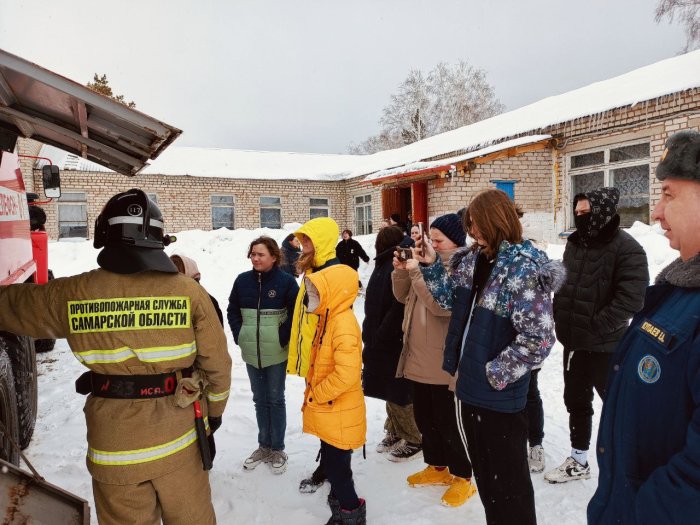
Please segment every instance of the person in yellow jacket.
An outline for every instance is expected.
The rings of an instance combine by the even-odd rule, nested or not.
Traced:
[[[303,431],[321,438],[321,467],[331,483],[331,491],[327,499],[333,514],[328,524],[362,525],[366,524],[366,505],[364,500],[357,497],[352,476],[351,463],[352,450],[364,445],[366,436],[366,410],[361,383],[362,353],[361,331],[352,309],[358,290],[357,272],[346,265],[334,265],[320,271],[309,274],[304,279],[307,312],[318,316],[318,325],[311,345],[303,406]]]
[[[227,401],[231,378],[231,363],[224,332],[208,294],[196,281],[180,273],[162,249],[171,237],[165,236],[162,213],[143,191],[134,189],[112,196],[96,220],[94,246],[102,249],[98,256],[99,269],[71,277],[56,279],[44,285],[22,284],[0,287],[0,329],[39,338],[66,338],[75,357],[89,369],[75,384],[80,393],[89,393],[84,410],[87,428],[87,467],[93,478],[93,491],[98,520],[101,525],[155,525],[161,523],[183,525],[216,524],[207,472],[203,466],[206,437],[196,431],[194,402],[197,398],[211,431],[217,429]]]
[[[340,263],[336,256],[335,246],[338,240],[339,230],[337,223],[332,218],[320,217],[308,221],[294,233],[302,247],[302,254],[297,262],[297,270],[299,275],[307,275]],[[305,283],[302,277],[300,289],[296,298],[291,330],[287,368],[287,374],[306,377],[308,371],[310,351],[318,321],[318,315],[309,313],[304,303],[305,292]],[[311,475],[300,482],[299,490],[303,493],[315,492],[327,479],[320,465]]]

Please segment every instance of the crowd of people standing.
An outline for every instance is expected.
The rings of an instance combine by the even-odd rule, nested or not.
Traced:
[[[617,188],[600,188],[574,196],[575,232],[568,238],[563,261],[553,261],[523,232],[520,209],[500,190],[484,190],[473,196],[465,209],[436,218],[424,234],[417,224],[402,224],[394,213],[376,235],[374,267],[367,284],[362,330],[355,324],[352,304],[362,283],[357,276],[360,261],[369,262],[369,256],[347,229],[335,246],[339,230],[332,219],[313,219],[285,240],[284,254],[269,250],[291,276],[301,277],[301,289],[293,289],[284,321],[274,321],[280,328],[279,347],[289,343],[287,373],[306,377],[302,428],[320,439],[319,464],[311,476],[301,481],[300,492],[313,492],[329,480],[330,524],[366,523],[366,502],[356,492],[351,467],[352,450],[366,443],[365,396],[385,401],[384,435],[377,438],[376,452],[397,463],[422,458],[426,466],[405,478],[409,487],[445,486],[440,503],[457,508],[479,494],[489,524],[537,523],[531,473],[544,471],[544,414],[537,377],[557,337],[563,344],[564,403],[570,415],[571,453],[562,465],[544,474],[544,481],[559,483],[591,478],[586,454],[592,437],[594,391],[605,401],[612,355],[631,318],[642,308],[649,275],[645,252],[620,226]],[[599,489],[588,514],[604,516],[603,523],[620,522],[628,507],[611,510],[600,503]],[[281,448],[260,437],[256,453]],[[290,339],[282,338],[282,325],[290,320],[293,328]]]
[[[444,485],[441,504],[458,508],[478,493],[489,524],[537,523],[531,472],[544,471],[542,408],[536,378],[557,337],[563,345],[563,400],[570,417],[571,456],[543,478],[554,484],[590,478],[587,452],[591,441],[594,391],[604,400],[597,449],[600,481],[587,513],[588,524],[695,523],[700,515],[700,220],[700,132],[683,130],[669,139],[656,172],[662,193],[652,215],[680,257],[661,272],[650,288],[645,250],[620,227],[617,188],[599,188],[573,196],[576,231],[568,238],[563,261],[553,261],[523,233],[518,206],[501,190],[487,189],[475,194],[464,209],[435,218],[425,232],[394,217],[376,234],[374,268],[367,287],[362,330],[352,309],[361,284],[356,268],[369,257],[347,229],[341,235],[333,218],[311,219],[285,239],[282,248],[269,236],[256,237],[247,248],[252,269],[235,277],[226,316],[248,374],[258,428],[257,447],[241,464],[246,471],[267,463],[275,475],[287,471],[285,376],[304,377],[303,431],[319,438],[318,468],[299,484],[300,492],[314,492],[328,480],[329,525],[362,525],[367,523],[367,504],[354,485],[351,454],[366,443],[366,395],[386,402],[385,432],[376,449],[395,463],[423,458],[426,467],[406,477],[408,486]],[[89,370],[75,383],[78,393],[87,394],[88,461],[99,523],[215,524],[208,474],[231,383],[231,365],[219,306],[200,284],[197,263],[183,255],[165,256],[164,247],[170,243],[159,208],[140,189],[116,194],[98,215],[94,244],[100,269],[38,286],[27,284],[0,287],[0,329],[36,337],[66,337],[73,353]],[[163,326],[120,327],[124,305],[149,311],[152,299],[167,300],[176,311]],[[76,311],[100,311],[111,329],[76,322]],[[48,312],[41,320],[27,313]]]

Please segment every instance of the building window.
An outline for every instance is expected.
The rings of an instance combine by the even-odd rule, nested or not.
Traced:
[[[632,144],[614,145],[594,151],[577,154],[568,156],[568,169],[571,185],[571,197],[605,186],[615,186],[620,192],[620,200],[617,207],[622,227],[630,227],[636,220],[649,224],[649,186],[650,164],[650,142]],[[569,223],[573,225],[573,211]]]
[[[515,201],[515,184],[519,181],[513,180],[493,180],[490,182],[495,183],[496,189],[500,190],[506,193],[510,199],[510,200]]]
[[[158,204],[158,198],[156,193],[147,193],[147,196],[153,203]]]
[[[211,195],[210,197],[212,224],[212,229],[216,229],[225,228],[233,230],[234,228],[234,196],[230,195]]]
[[[260,197],[260,226],[273,229],[280,229],[282,225],[282,218],[281,197]]]
[[[87,192],[67,192],[63,191],[58,201],[58,216],[59,238],[88,238],[87,206]]]
[[[372,214],[371,195],[364,195],[362,196],[355,196],[354,200],[355,214],[355,234],[358,235],[372,234]]]
[[[329,198],[310,197],[309,219],[313,219],[319,217],[330,217],[329,206]]]

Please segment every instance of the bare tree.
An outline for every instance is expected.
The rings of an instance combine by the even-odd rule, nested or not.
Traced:
[[[464,61],[460,61],[454,68],[444,63],[438,64],[429,75],[429,84],[432,97],[431,118],[435,133],[440,133],[468,125],[501,113],[505,109],[495,96],[494,88],[486,80],[486,75],[484,71],[473,67]]]
[[[421,71],[417,70],[411,70],[407,78],[399,87],[398,93],[391,96],[391,103],[383,109],[383,113],[380,122],[386,131],[397,133],[402,137],[404,144],[409,144],[425,138],[431,134],[427,128],[428,116],[431,104],[429,97],[429,86]]]
[[[685,28],[686,36],[686,45],[683,51],[686,52],[700,48],[700,0],[660,0],[657,6],[655,19],[657,23],[662,19],[666,17],[672,22],[677,19]]]
[[[462,61],[453,67],[441,62],[426,76],[419,70],[412,70],[383,110],[380,122],[383,130],[377,135],[370,137],[358,145],[352,144],[349,148],[350,152],[356,154],[367,154],[398,147],[418,141],[433,135],[461,127],[495,115],[503,111],[504,107],[495,96],[495,92],[492,86],[487,83],[485,71],[470,66],[466,61]]]

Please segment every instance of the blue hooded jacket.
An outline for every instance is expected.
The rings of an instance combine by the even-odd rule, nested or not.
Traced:
[[[421,268],[427,286],[438,303],[445,309],[453,310],[445,343],[443,369],[454,375],[459,370],[456,393],[459,399],[472,405],[500,412],[511,413],[521,411],[525,406],[531,368],[544,362],[554,342],[551,292],[561,286],[565,278],[565,271],[560,261],[549,261],[546,254],[527,241],[516,244],[502,241],[492,272],[487,279],[480,300],[472,307],[470,301],[475,270],[480,251],[465,248],[456,252],[451,261],[452,271],[449,276],[439,260],[430,266]]]

